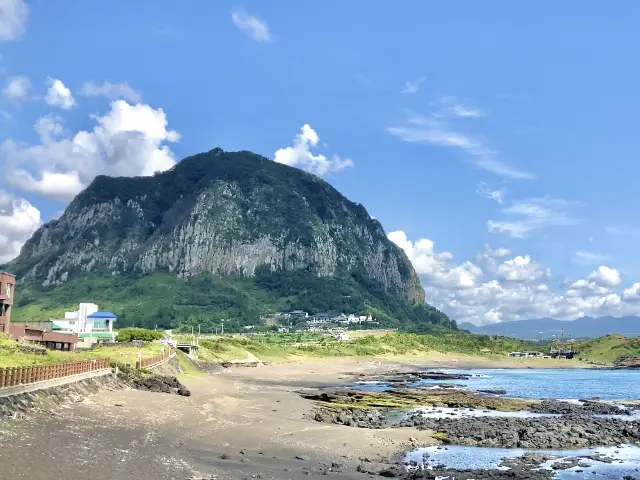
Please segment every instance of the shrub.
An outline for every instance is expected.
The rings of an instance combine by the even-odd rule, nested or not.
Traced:
[[[119,330],[115,341],[122,342],[129,342],[137,340],[148,342],[159,339],[163,338],[163,333],[159,331],[156,331],[139,328],[126,328]]]

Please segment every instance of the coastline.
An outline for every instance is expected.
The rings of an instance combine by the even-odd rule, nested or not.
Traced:
[[[439,443],[432,431],[409,428],[368,429],[316,422],[308,417],[314,405],[300,396],[300,391],[342,385],[354,374],[373,374],[394,371],[426,369],[507,368],[540,368],[536,362],[503,362],[456,355],[437,354],[425,356],[351,359],[338,358],[297,362],[282,362],[254,367],[235,367],[210,375],[184,375],[181,379],[192,392],[191,398],[126,389],[100,392],[71,405],[62,406],[50,412],[36,411],[26,412],[24,419],[0,422],[0,477],[39,480],[55,478],[105,480],[133,478],[155,480],[272,478],[298,480],[313,474],[329,474],[338,479],[361,479],[369,467],[372,472],[398,461],[402,452]],[[547,364],[547,368],[566,368],[568,362]]]

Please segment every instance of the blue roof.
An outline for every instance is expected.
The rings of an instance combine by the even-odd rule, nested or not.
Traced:
[[[94,319],[117,319],[116,315],[111,312],[105,311],[106,312],[99,311],[94,313],[87,316],[87,318]]]

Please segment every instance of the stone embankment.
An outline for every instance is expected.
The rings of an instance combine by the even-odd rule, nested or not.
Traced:
[[[125,387],[125,383],[120,379],[112,375],[106,375],[36,391],[0,397],[0,418],[21,418],[27,416],[29,412],[50,411],[58,406],[80,401],[88,395],[104,390],[113,390]]]
[[[141,371],[131,368],[120,368],[117,375],[105,375],[72,382],[65,384],[28,392],[4,396],[0,396],[0,419],[7,418],[21,418],[29,415],[29,412],[44,412],[51,411],[59,406],[81,401],[89,395],[102,391],[130,388],[152,392],[176,394],[183,396],[191,396],[190,392],[174,375],[163,375]]]

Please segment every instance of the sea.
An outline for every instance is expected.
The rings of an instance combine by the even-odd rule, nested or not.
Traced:
[[[494,389],[505,390],[508,397],[532,399],[544,399],[548,398],[576,402],[583,399],[620,400],[640,400],[640,370],[578,369],[477,369],[473,370],[431,369],[430,371],[471,374],[469,380],[420,380],[414,383],[416,387],[426,388],[444,383],[457,385],[461,388],[472,390]],[[422,448],[408,453],[407,461],[420,461],[427,457],[430,465],[442,465],[457,469],[484,469],[497,468],[502,458],[520,456],[527,452],[546,453],[563,457],[589,456],[599,452],[613,459],[611,464],[586,460],[582,462],[582,466],[556,472],[554,478],[559,480],[581,478],[612,479],[632,478],[640,480],[640,445],[621,445],[613,447],[598,447],[576,450],[533,450],[456,446]],[[358,389],[382,391],[390,385],[380,382],[363,382],[351,386]],[[525,412],[521,412],[521,416],[530,416]],[[549,464],[541,467],[550,468]]]
[[[485,389],[494,389],[505,390],[508,397],[535,399],[547,398],[560,399],[587,399],[596,397],[605,400],[627,400],[640,399],[640,370],[578,369],[501,369],[449,370],[435,369],[430,371],[453,373],[472,374],[469,380],[421,380],[416,382],[416,386],[427,386],[431,384],[458,384],[463,388],[474,390]],[[355,388],[382,391],[389,387],[383,383],[363,383],[354,385]]]

